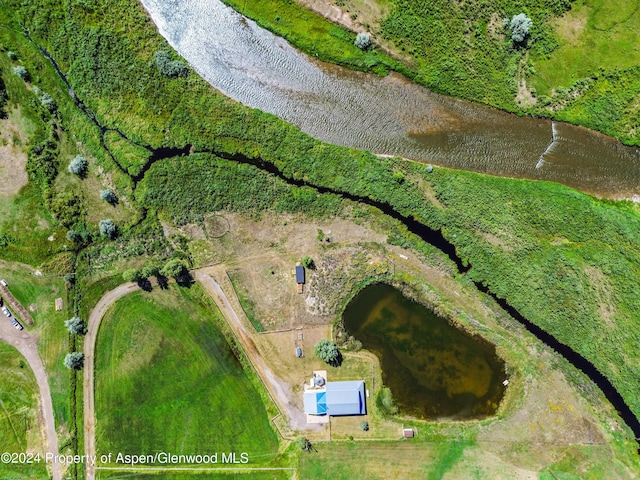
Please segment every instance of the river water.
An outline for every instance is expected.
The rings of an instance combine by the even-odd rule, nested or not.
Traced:
[[[640,199],[640,148],[624,146],[615,139],[583,128],[542,119],[525,118],[436,94],[394,73],[383,78],[320,62],[297,51],[284,40],[263,29],[217,0],[140,0],[160,32],[206,81],[228,96],[248,106],[272,113],[293,124],[319,140],[387,155],[396,155],[422,162],[510,177],[551,180],[603,197]]]

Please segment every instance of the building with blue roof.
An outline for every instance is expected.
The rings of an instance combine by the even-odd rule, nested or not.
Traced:
[[[325,415],[332,416],[355,415],[366,415],[365,384],[361,379],[357,381],[326,382],[324,386],[320,387],[310,388],[304,392],[304,412],[310,415]]]

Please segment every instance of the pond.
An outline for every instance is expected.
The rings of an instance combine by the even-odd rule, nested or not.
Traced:
[[[504,363],[497,355],[493,345],[477,336],[473,337],[455,327],[426,307],[409,299],[394,287],[384,284],[374,284],[363,289],[348,305],[343,315],[345,330],[362,342],[363,347],[375,354],[380,360],[383,382],[391,391],[400,415],[426,419],[478,419],[494,415],[504,394],[506,376]]]

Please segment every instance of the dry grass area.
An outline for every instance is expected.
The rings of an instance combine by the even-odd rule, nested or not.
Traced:
[[[212,224],[190,225],[177,229],[167,226],[172,234],[191,235],[190,250],[210,253],[209,261],[218,264],[215,277],[240,315],[260,355],[290,392],[289,399],[294,408],[302,410],[302,392],[314,370],[326,369],[330,380],[364,379],[370,395],[367,401],[367,416],[332,418],[330,425],[305,431],[304,435],[316,442],[320,454],[334,456],[345,448],[354,449],[345,456],[356,458],[358,466],[378,441],[386,454],[378,452],[372,457],[377,469],[395,462],[400,470],[416,473],[446,469],[451,478],[465,478],[477,471],[487,478],[537,478],[538,473],[564,465],[571,471],[586,471],[590,468],[611,478],[627,478],[628,467],[620,462],[609,462],[616,454],[612,446],[622,431],[610,406],[587,383],[580,386],[565,377],[555,356],[473,288],[453,276],[449,267],[435,258],[431,264],[413,252],[385,244],[386,235],[377,224],[362,220],[334,219],[315,222],[296,216],[265,216],[258,220],[223,212]],[[450,317],[463,329],[481,335],[495,344],[507,363],[510,383],[496,418],[480,421],[430,423],[403,418],[384,419],[376,412],[375,397],[382,385],[378,359],[367,352],[344,352],[344,364],[338,368],[329,367],[314,356],[313,347],[318,340],[331,336],[331,325],[360,282],[376,277],[410,283],[412,292]],[[317,269],[308,272],[303,294],[297,294],[293,267],[305,254],[314,259]],[[242,313],[237,293],[251,301],[255,315],[268,332],[257,333]],[[402,425],[411,425],[420,433],[415,447],[400,438]],[[443,451],[452,451],[429,460],[424,455],[429,451]],[[412,460],[419,450],[424,461],[420,468]],[[369,431],[365,432],[359,427],[362,420],[369,422]],[[214,239],[208,230],[227,232]],[[303,358],[296,358],[295,347],[303,348]],[[455,446],[460,438],[465,438],[459,452]],[[227,275],[230,271],[234,279],[235,290]],[[287,429],[286,434],[295,437],[297,433]]]
[[[26,152],[23,147],[26,143],[26,135],[20,111],[16,109],[9,112],[7,119],[0,119],[0,198],[5,199],[10,198],[19,192],[20,189],[27,183],[28,179],[25,168],[27,159]]]

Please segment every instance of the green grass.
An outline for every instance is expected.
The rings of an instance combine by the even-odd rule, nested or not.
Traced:
[[[253,470],[245,473],[237,473],[223,472],[217,473],[213,472],[183,473],[135,473],[135,478],[138,480],[206,480],[212,479],[233,480],[283,480],[291,478],[291,471],[257,471]],[[112,472],[98,471],[96,477],[99,480],[128,480],[132,478],[132,473],[124,471],[120,472]]]
[[[266,331],[264,327],[256,316],[255,309],[255,303],[251,297],[249,292],[244,288],[242,288],[236,271],[229,271],[227,273],[236,295],[245,314],[257,332],[261,332]]]
[[[212,319],[218,312],[206,307],[193,297],[188,289],[172,286],[167,292],[156,288],[151,293],[135,292],[121,299],[106,313],[99,333],[96,357],[96,407],[98,452],[133,452],[144,454],[162,451],[180,454],[205,454],[215,452],[248,452],[251,465],[265,464],[278,454],[278,441],[259,395],[252,385]]]
[[[19,302],[27,309],[33,304],[35,311],[30,312],[35,322],[34,326],[24,326],[28,331],[36,333],[40,338],[38,344],[38,349],[48,375],[51,391],[56,425],[66,425],[69,419],[69,405],[68,392],[69,386],[68,371],[62,363],[68,348],[68,331],[64,325],[64,321],[70,317],[67,302],[66,288],[63,280],[55,277],[36,277],[25,267],[0,260],[0,276],[8,282],[10,290]],[[54,306],[54,300],[62,296],[65,308],[62,312],[56,312]]]
[[[19,453],[30,452],[44,454],[40,427],[38,419],[38,388],[35,378],[26,361],[14,348],[0,341],[0,369],[3,373],[0,377],[0,435],[2,452]],[[22,479],[47,478],[44,459],[41,463],[28,464],[20,463],[8,464],[4,462],[0,463],[0,478]]]

